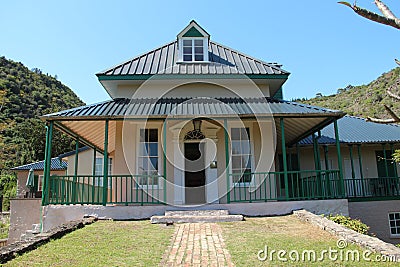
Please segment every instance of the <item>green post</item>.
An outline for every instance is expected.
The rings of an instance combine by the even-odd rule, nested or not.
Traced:
[[[390,145],[391,154],[391,156],[392,154],[391,159],[393,163],[392,165],[393,165],[394,176],[397,178],[398,176],[396,163],[393,158],[394,150],[392,142]]]
[[[48,125],[47,127],[46,125],[46,141],[45,145],[44,174],[43,184],[42,197],[42,206],[47,205],[49,200],[49,189],[50,177],[51,159],[51,155],[52,137],[54,121],[50,121]]]
[[[361,152],[360,150],[361,144],[358,144],[357,146],[358,158],[359,166],[361,181],[363,196],[365,196],[364,183],[363,169],[362,164]]]
[[[93,158],[92,175],[92,202],[94,205],[95,201],[95,182],[97,178],[95,177],[96,173],[96,162],[97,150],[94,146],[93,151]]]
[[[386,177],[385,175],[386,178],[389,177],[389,172],[387,163],[387,159],[386,148],[385,149],[386,145],[387,144],[382,144],[383,152],[384,159],[385,173]]]
[[[353,184],[353,194],[355,198],[356,195],[356,190],[355,175],[354,164],[353,157],[353,153],[352,144],[348,145],[349,147],[349,152],[351,167],[352,178]]]
[[[336,145],[338,162],[339,174],[339,181],[340,193],[343,198],[345,196],[345,192],[343,176],[342,160],[341,156],[340,143],[338,127],[337,120],[334,121],[335,140]]]
[[[164,187],[163,185],[164,202],[166,205],[167,201],[167,154],[166,156],[167,150],[166,151],[167,144],[166,131],[167,125],[167,121],[165,118],[163,129],[163,177],[164,175],[163,179]]]
[[[314,162],[316,174],[317,196],[322,196],[322,181],[321,170],[320,157],[318,139],[320,137],[316,137],[314,133],[312,136],[313,143],[314,157]]]
[[[77,136],[76,140],[75,151],[75,156],[74,165],[75,163],[74,170],[74,174],[72,186],[72,203],[75,204],[77,199],[77,189],[76,191],[77,183],[78,168],[79,150],[79,139]]]
[[[287,166],[286,147],[285,134],[284,123],[284,119],[282,116],[280,119],[281,132],[282,154],[283,162],[284,178],[285,190],[286,200],[289,200],[289,191],[288,172]]]
[[[228,132],[228,128],[227,119],[224,119],[224,128],[225,154],[225,169],[226,175],[227,193],[227,202],[229,205],[230,201],[230,186],[229,167],[229,143]]]
[[[325,166],[326,175],[327,191],[328,197],[332,197],[331,194],[330,176],[330,174],[328,175],[329,168],[328,153],[328,147],[329,146],[325,145],[323,147],[324,152],[324,156]]]
[[[109,123],[108,118],[105,122],[104,142],[104,146],[103,165],[103,198],[102,202],[103,206],[106,206],[107,202],[108,182],[108,133]]]

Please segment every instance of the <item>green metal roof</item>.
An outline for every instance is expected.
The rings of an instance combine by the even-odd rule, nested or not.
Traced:
[[[341,143],[355,144],[358,143],[391,143],[400,142],[400,126],[393,124],[381,124],[367,121],[362,118],[351,116],[345,116],[338,120],[339,138]],[[332,124],[321,130],[321,137],[319,140],[319,144],[334,144],[335,142],[334,128]],[[302,140],[299,144],[312,145],[312,140],[311,136]]]

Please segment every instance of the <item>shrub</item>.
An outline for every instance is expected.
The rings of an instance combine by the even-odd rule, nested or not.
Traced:
[[[337,223],[355,231],[362,234],[367,234],[370,227],[360,221],[359,219],[353,219],[349,217],[341,215],[337,215],[333,216],[331,215],[327,218]]]

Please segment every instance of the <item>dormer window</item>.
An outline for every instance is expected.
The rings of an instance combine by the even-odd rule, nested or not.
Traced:
[[[183,30],[178,34],[178,62],[208,62],[208,48],[209,34],[202,29],[195,21],[191,21],[189,25]]]
[[[188,61],[204,61],[204,43],[203,39],[183,39],[182,47],[183,49],[183,61],[187,62]]]

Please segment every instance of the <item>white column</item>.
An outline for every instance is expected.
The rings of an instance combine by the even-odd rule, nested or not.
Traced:
[[[217,180],[218,172],[218,168],[212,168],[211,165],[214,161],[217,161],[217,146],[218,140],[216,134],[219,128],[209,128],[205,130],[206,139],[202,142],[205,142],[205,167],[206,183],[205,188],[206,192],[206,203],[219,203],[218,186],[218,178]]]
[[[174,174],[174,184],[173,188],[174,192],[174,204],[177,205],[181,205],[185,203],[185,185],[184,178],[185,180],[184,171],[184,156],[180,148],[179,129],[172,129],[173,135],[173,156],[174,162],[173,160]]]

